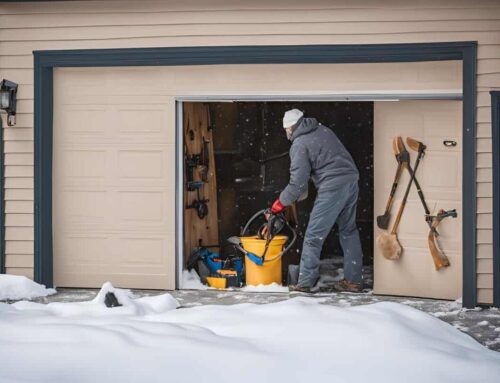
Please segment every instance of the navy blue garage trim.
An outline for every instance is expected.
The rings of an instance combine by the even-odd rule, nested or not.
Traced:
[[[493,266],[493,303],[495,307],[500,307],[500,91],[491,91],[492,123],[492,149],[493,187]]]
[[[0,115],[0,274],[5,273],[5,212],[4,189],[4,151],[3,128],[3,123]]]
[[[476,151],[475,145],[476,97],[476,60],[477,42],[447,42],[439,43],[348,45],[256,46],[229,46],[119,49],[34,51],[35,67],[35,149],[35,280],[52,287],[52,157],[53,67],[160,66],[185,65],[307,63],[364,63],[463,60],[463,265],[463,306],[473,308],[476,304]]]

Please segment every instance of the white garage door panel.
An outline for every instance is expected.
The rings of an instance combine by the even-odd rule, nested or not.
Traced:
[[[405,242],[404,245],[405,250],[400,262],[389,262],[383,267],[379,267],[376,271],[374,282],[375,284],[374,291],[378,294],[409,296],[449,299],[456,299],[461,297],[462,284],[460,278],[457,278],[457,274],[462,271],[462,258],[461,253],[447,251],[447,257],[449,258],[451,266],[436,272],[430,255],[427,249],[407,247]]]
[[[376,102],[374,112],[374,170],[375,182],[374,199],[375,215],[382,215],[397,165],[392,149],[393,136],[412,137],[427,144],[427,151],[416,173],[431,212],[435,214],[440,207],[446,210],[455,208],[459,214],[457,219],[448,218],[437,228],[440,234],[439,243],[450,261],[450,267],[436,271],[428,247],[427,237],[429,229],[424,220],[425,214],[414,185],[411,192],[399,227],[398,238],[404,250],[400,259],[396,261],[387,260],[379,252],[375,244],[374,271],[374,292],[384,294],[414,296],[449,299],[456,299],[462,296],[461,280],[462,276],[462,152],[461,137],[462,123],[461,119],[462,103],[458,101],[402,101],[398,102]],[[391,215],[390,231],[410,176],[406,171],[401,178]],[[446,147],[442,144],[444,140],[453,140],[457,142],[457,147]],[[413,165],[417,154],[407,147],[411,154]],[[375,227],[375,238],[382,231]]]
[[[134,190],[123,191],[118,189],[96,190],[59,190],[58,195],[59,200],[57,205],[66,212],[54,223],[54,227],[61,231],[76,230],[87,227],[87,230],[101,230],[105,227],[115,230],[125,230],[129,229],[135,232],[145,231],[149,233],[154,232],[162,233],[167,232],[172,232],[170,225],[171,218],[174,213],[174,201],[170,200],[174,189],[169,189],[162,191],[156,191],[134,188]]]
[[[103,271],[93,267],[101,267],[111,262],[115,263],[117,271],[119,270],[123,272],[132,267],[140,267],[142,273],[146,272],[156,274],[155,268],[163,266],[164,264],[162,257],[163,252],[167,250],[167,240],[161,236],[147,235],[141,236],[136,233],[129,237],[116,233],[111,233],[106,236],[97,236],[94,234],[89,234],[84,237],[71,234],[65,232],[65,241],[57,247],[58,251],[67,254],[71,253],[71,257],[65,257],[61,258],[59,264],[63,270],[72,266],[73,262],[90,267],[89,272]]]
[[[174,255],[175,147],[171,139],[173,127],[167,124],[169,113],[166,102],[146,105],[129,104],[109,103],[108,97],[99,95],[99,88],[95,89],[94,104],[85,105],[77,102],[78,93],[68,92],[63,81],[57,81],[56,75],[54,131],[53,193],[54,259],[54,282],[56,286],[97,287],[110,280],[114,285],[132,288],[174,288],[175,279],[169,258]]]

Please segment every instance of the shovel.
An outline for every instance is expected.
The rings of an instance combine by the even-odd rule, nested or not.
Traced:
[[[377,216],[376,220],[377,222],[377,226],[385,231],[389,227],[390,217],[390,211],[393,205],[394,197],[398,184],[399,180],[404,168],[404,165],[399,155],[400,154],[398,144],[398,140],[402,139],[398,136],[393,138],[393,151],[395,155],[396,159],[398,163],[395,176],[390,193],[389,197],[387,201],[385,209],[384,214]]]
[[[390,233],[384,232],[377,237],[377,245],[385,258],[391,260],[395,260],[399,259],[402,253],[403,249],[398,239],[397,234],[398,229],[403,212],[405,208],[409,193],[412,185],[414,181],[416,172],[418,168],[420,161],[424,154],[424,151],[419,151],[412,173],[410,171],[411,177],[409,181],[402,201],[397,214],[394,224]],[[397,148],[399,153],[407,152],[403,141],[401,137],[397,137]],[[405,162],[405,164],[408,168],[409,161]]]

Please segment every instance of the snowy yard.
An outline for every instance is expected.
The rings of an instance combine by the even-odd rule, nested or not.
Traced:
[[[364,294],[353,300],[351,294],[336,295],[337,305],[330,305],[333,295],[318,297],[292,296],[290,300],[288,294],[259,294],[206,291],[202,292],[174,292],[175,296],[164,294],[136,298],[125,290],[115,290],[122,307],[106,308],[103,302],[105,292],[114,288],[108,286],[92,300],[83,302],[54,302],[47,304],[23,301],[12,304],[0,303],[0,382],[164,382],[168,381],[191,382],[302,382],[306,381],[355,382],[366,380],[373,382],[466,382],[495,381],[500,375],[500,353],[489,350],[464,333],[435,317],[445,317],[453,310],[436,311],[433,316],[404,304],[389,302],[355,305],[368,297]],[[478,326],[488,327],[488,323],[477,322]],[[75,295],[79,299],[88,298],[92,291],[87,296]],[[209,299],[220,304],[206,304]],[[249,301],[257,303],[226,304]],[[57,300],[57,296],[42,299]],[[455,303],[456,312],[462,312]]]

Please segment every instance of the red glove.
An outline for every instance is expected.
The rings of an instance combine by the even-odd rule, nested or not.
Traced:
[[[284,210],[285,206],[284,207],[278,198],[273,204],[271,208],[271,212],[274,214],[276,214],[280,213]]]

